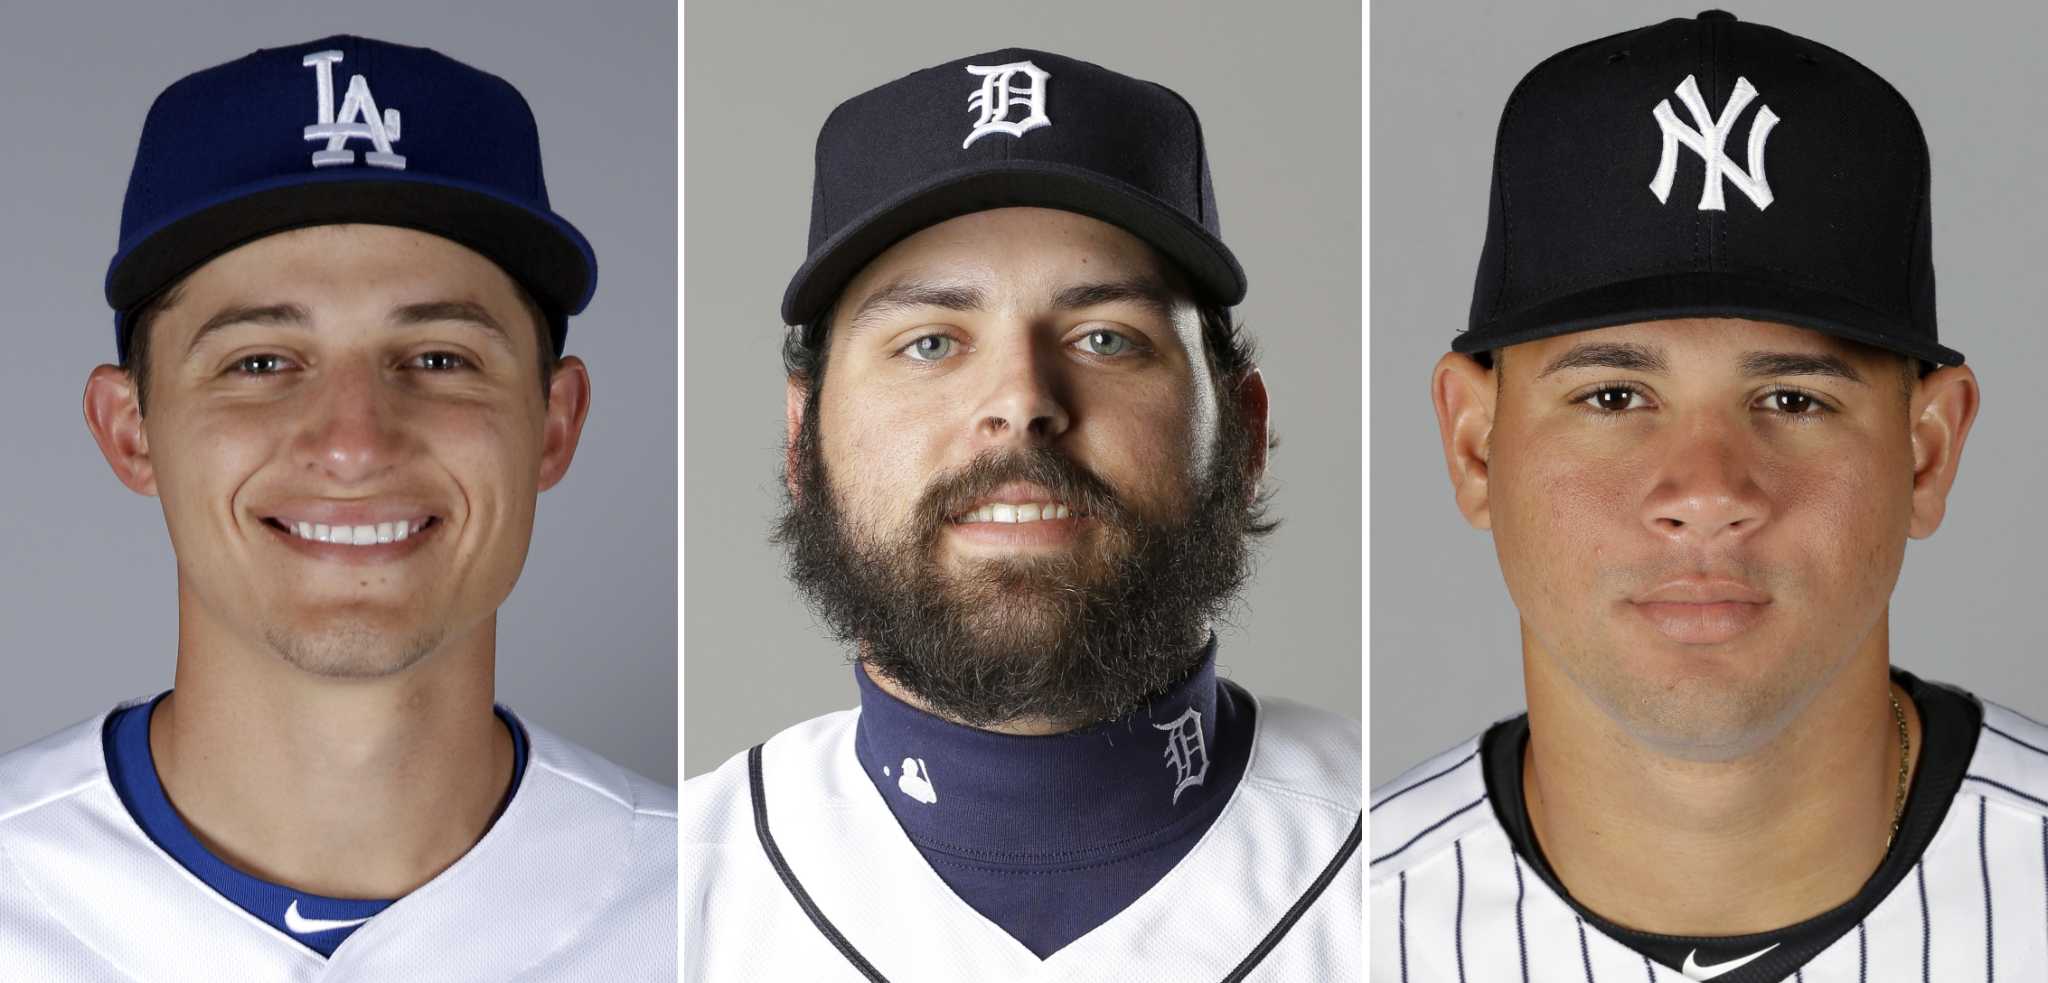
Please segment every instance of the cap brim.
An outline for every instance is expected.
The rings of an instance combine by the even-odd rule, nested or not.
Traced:
[[[596,263],[590,244],[571,224],[554,214],[474,185],[438,178],[362,168],[330,175],[318,172],[244,186],[201,202],[124,242],[109,268],[105,289],[108,302],[118,311],[127,311],[218,255],[265,236],[308,226],[353,223],[397,226],[427,232],[464,245],[497,263],[549,308],[564,315],[580,313],[595,291]]]
[[[1153,246],[1185,272],[1204,301],[1227,306],[1241,302],[1247,289],[1246,278],[1234,255],[1199,223],[1147,192],[1089,170],[1041,161],[1011,160],[991,162],[939,175],[895,195],[849,223],[815,249],[791,279],[780,311],[785,325],[807,324],[819,316],[862,268],[894,244],[927,227],[961,215],[1003,207],[1046,207],[1079,213],[1120,227]]]
[[[1559,297],[1502,317],[1454,337],[1452,351],[1470,353],[1496,349],[1558,335],[1624,324],[1692,317],[1741,318],[1787,324],[1903,354],[1938,365],[1962,365],[1964,356],[1865,304],[1829,293],[1727,272],[1678,274],[1629,280]]]

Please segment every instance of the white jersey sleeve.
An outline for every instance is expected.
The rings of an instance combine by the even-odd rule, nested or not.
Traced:
[[[129,815],[106,774],[101,716],[0,758],[0,978],[73,983],[221,983],[364,983],[399,980],[673,982],[676,893],[675,794],[527,722],[531,749],[525,778],[503,814],[476,846],[445,871],[368,921],[326,959],[218,895],[150,841]]]

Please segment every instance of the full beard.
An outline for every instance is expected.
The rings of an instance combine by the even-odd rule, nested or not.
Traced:
[[[1184,519],[1161,521],[1138,515],[1102,478],[1046,446],[979,458],[930,482],[900,534],[879,537],[851,523],[825,471],[814,398],[809,400],[793,454],[795,495],[787,501],[774,538],[787,549],[789,577],[839,640],[857,645],[865,666],[915,695],[932,713],[976,727],[991,727],[1027,718],[1070,729],[1120,716],[1190,675],[1204,663],[1209,626],[1228,609],[1250,575],[1250,538],[1265,531],[1253,506],[1254,484],[1247,465],[1250,437],[1235,413],[1221,413],[1218,452],[1191,492]],[[1036,483],[1089,520],[1078,545],[1060,556],[968,562],[949,572],[935,554],[947,524],[974,501],[1011,480]]]

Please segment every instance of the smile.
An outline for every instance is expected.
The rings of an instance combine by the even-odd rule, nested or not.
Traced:
[[[431,514],[414,518],[365,524],[338,524],[318,523],[279,516],[265,518],[266,523],[296,538],[321,543],[350,546],[369,546],[401,542],[430,528],[437,520]]]
[[[1067,505],[1055,502],[1030,502],[1026,503],[994,503],[986,504],[956,516],[952,521],[959,523],[1027,523],[1072,518],[1074,513]]]

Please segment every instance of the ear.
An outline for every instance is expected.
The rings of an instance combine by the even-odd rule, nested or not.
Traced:
[[[550,378],[545,415],[538,490],[545,491],[555,486],[565,477],[580,441],[580,437],[591,404],[592,388],[587,366],[578,356],[566,356],[559,361]]]
[[[1266,468],[1269,445],[1269,394],[1260,370],[1254,368],[1236,385],[1235,404],[1244,424],[1250,442],[1248,468],[1252,493],[1255,500]]]
[[[102,453],[117,477],[127,488],[141,495],[156,495],[156,480],[138,399],[137,382],[119,366],[103,364],[96,367],[89,375],[84,394],[83,408],[86,423]]]
[[[1979,407],[1979,391],[1975,374],[1968,366],[1948,366],[1919,379],[1909,406],[1913,460],[1912,509],[1909,536],[1922,539],[1935,533],[1945,514],[1946,500],[1956,476],[1961,453]]]
[[[1431,395],[1438,421],[1443,450],[1458,509],[1473,527],[1480,529],[1491,529],[1489,486],[1489,439],[1496,409],[1496,382],[1494,373],[1467,354],[1447,353],[1436,363],[1431,380]]]
[[[801,502],[801,495],[797,480],[798,468],[797,442],[810,394],[809,387],[795,376],[789,376],[786,381],[786,426],[784,475],[786,486],[793,502]]]

